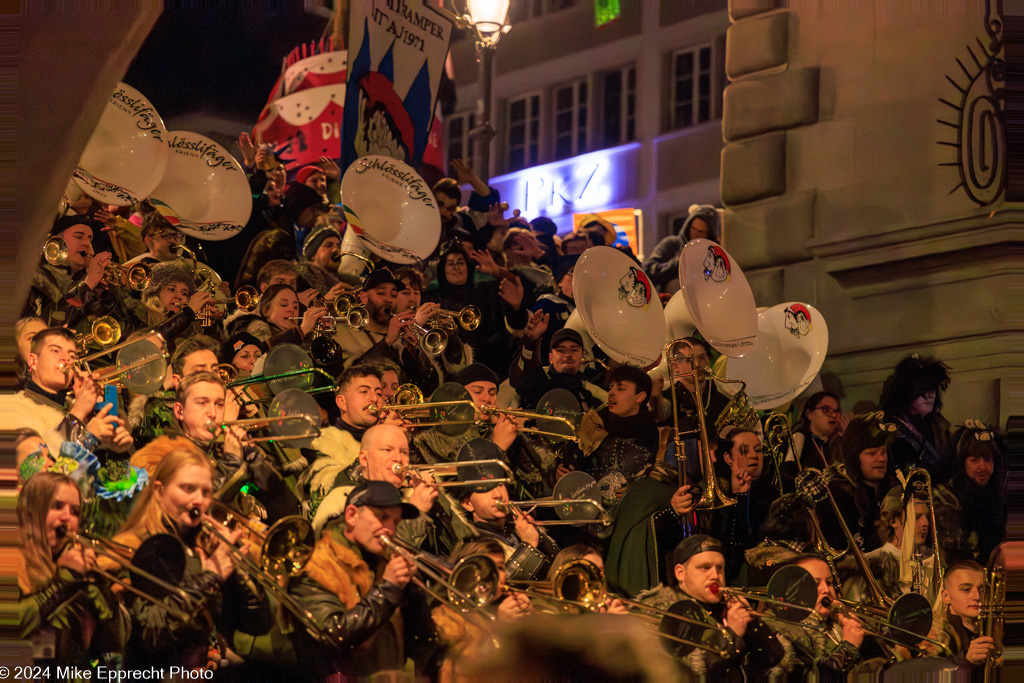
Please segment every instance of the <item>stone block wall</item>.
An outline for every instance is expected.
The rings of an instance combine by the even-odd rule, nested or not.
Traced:
[[[796,299],[816,305],[829,323],[830,348],[824,371],[842,384],[847,409],[860,399],[876,399],[888,370],[909,353],[940,356],[953,367],[953,382],[945,405],[951,421],[976,418],[1001,424],[1021,410],[1008,399],[1022,381],[1011,356],[1011,343],[1020,339],[1020,327],[1010,316],[1010,282],[1016,270],[1008,253],[1024,222],[1024,206],[1005,201],[1006,150],[1001,113],[1001,29],[995,3],[920,5],[914,10],[883,3],[796,3],[731,0],[726,56],[727,86],[724,99],[721,195],[725,208],[725,245],[748,274],[759,307]]]

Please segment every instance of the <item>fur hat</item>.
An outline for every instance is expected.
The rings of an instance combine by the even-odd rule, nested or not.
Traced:
[[[142,299],[148,308],[155,310],[164,310],[157,297],[162,289],[173,282],[181,282],[187,285],[190,293],[194,293],[196,289],[195,282],[189,270],[179,261],[171,261],[154,264],[151,269],[151,279],[149,285],[142,291]]]
[[[839,441],[839,445],[848,476],[855,480],[859,479],[860,467],[860,453],[865,450],[890,445],[896,435],[896,426],[890,423],[882,422],[882,413],[877,412],[852,418]]]
[[[922,358],[915,354],[900,361],[883,385],[880,400],[880,408],[887,416],[898,417],[905,414],[916,398],[926,391],[935,391],[934,412],[940,411],[942,406],[942,394],[948,387],[951,381],[948,372],[950,367],[936,358]]]

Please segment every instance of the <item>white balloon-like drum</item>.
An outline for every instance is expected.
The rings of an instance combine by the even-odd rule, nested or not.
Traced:
[[[190,131],[171,131],[166,134],[169,154],[166,171],[158,186],[151,193],[152,200],[167,206],[179,222],[179,228],[184,232],[199,239],[219,241],[229,238],[241,231],[249,219],[252,207],[252,195],[244,170],[229,152],[213,140]]]
[[[597,345],[611,358],[619,362],[644,367],[654,364],[660,358],[665,342],[666,324],[664,311],[659,297],[649,278],[636,262],[620,251],[611,247],[599,246],[585,250],[574,267],[573,284],[576,306],[586,328]]]
[[[362,240],[366,247],[386,260],[397,263],[414,263],[426,259],[433,251],[440,240],[441,220],[437,203],[429,185],[407,164],[385,155],[368,155],[355,161],[344,174],[341,188],[344,213],[349,226]]]
[[[119,206],[130,205],[149,195],[160,182],[168,163],[168,149],[165,142],[167,134],[164,124],[156,110],[142,94],[124,83],[118,83],[106,104],[95,129],[83,151],[73,176],[74,181],[82,191],[102,202]]]
[[[696,238],[684,246],[679,263],[679,278],[686,304],[698,329],[706,340],[721,353],[731,357],[742,357],[753,347],[758,335],[757,310],[751,289],[741,269],[724,248],[709,240]]]
[[[825,319],[813,306],[798,302],[788,302],[767,309],[758,314],[758,339],[752,350],[741,358],[729,358],[727,365],[728,376],[745,382],[751,407],[762,410],[784,405],[796,397],[815,379],[827,355],[829,336]]]

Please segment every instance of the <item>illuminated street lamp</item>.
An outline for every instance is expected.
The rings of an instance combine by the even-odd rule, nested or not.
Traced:
[[[487,182],[490,170],[490,146],[496,132],[491,125],[491,103],[493,59],[499,38],[512,28],[507,19],[510,0],[465,0],[466,11],[461,16],[463,26],[473,29],[478,53],[480,94],[477,104],[478,125],[470,132],[475,144],[476,154],[474,169],[483,182]]]

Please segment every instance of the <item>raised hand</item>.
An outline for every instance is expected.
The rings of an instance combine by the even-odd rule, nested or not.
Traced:
[[[527,338],[534,341],[539,339],[543,336],[547,329],[550,315],[541,310],[537,310],[532,314],[527,323],[524,333]]]
[[[329,182],[336,182],[341,180],[341,172],[340,168],[335,161],[326,156],[321,156],[317,165],[321,168],[324,174]]]
[[[238,138],[238,146],[243,158],[243,163],[246,168],[252,168],[256,162],[256,149],[248,132],[242,132]]]
[[[503,278],[499,285],[499,296],[514,310],[518,310],[522,303],[524,296],[524,288],[518,276],[516,276],[513,282]]]

